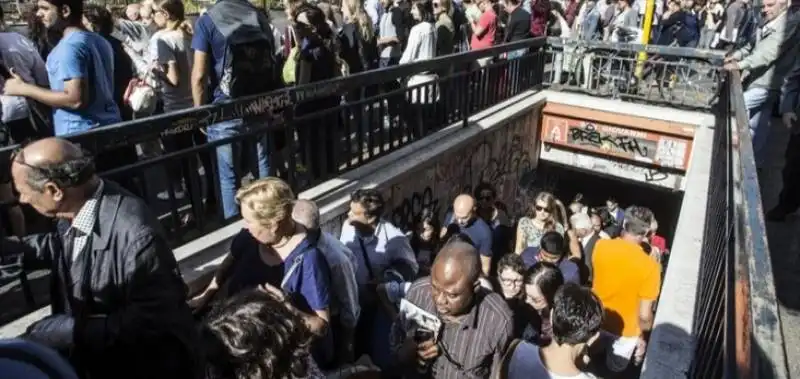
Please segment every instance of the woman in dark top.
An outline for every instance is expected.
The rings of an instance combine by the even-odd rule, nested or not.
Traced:
[[[430,208],[425,208],[414,224],[410,227],[414,229],[410,239],[410,244],[416,256],[420,271],[419,276],[423,276],[428,275],[431,265],[435,257],[435,253],[438,249],[440,239],[441,227],[434,212]]]
[[[376,41],[376,34],[371,20],[364,9],[359,0],[343,0],[342,5],[343,23],[338,35],[340,46],[339,56],[348,66],[351,74],[372,70],[378,66],[378,53]],[[374,96],[377,92],[377,86],[372,86],[365,88],[358,88],[346,94],[346,101],[355,103],[364,98]],[[361,125],[363,135],[372,135],[367,131],[374,127],[368,123],[363,106],[358,106],[354,109],[353,116],[356,125]],[[353,141],[354,145],[354,151],[362,151],[357,141]]]
[[[497,264],[497,280],[496,284],[497,292],[503,296],[512,312],[514,330],[512,335],[516,338],[521,338],[533,319],[537,319],[535,310],[525,301],[524,282],[524,277],[526,269],[521,257],[515,254],[507,254],[501,258]]]
[[[321,10],[317,7],[304,2],[294,10],[293,23],[298,51],[295,72],[296,85],[308,84],[335,78],[341,75],[337,56],[339,47],[338,40]],[[309,166],[315,178],[336,173],[338,150],[340,146],[338,142],[341,138],[339,112],[330,112],[324,116],[315,117],[299,123],[298,128],[299,140],[310,145],[308,149],[300,148],[305,152],[304,163]],[[341,98],[337,95],[300,102],[295,109],[295,118],[311,113],[318,113],[323,110],[333,108],[339,105]]]
[[[531,17],[529,12],[522,7],[520,0],[506,0],[506,11],[508,12],[509,16],[506,24],[504,42],[513,42],[531,38]]]
[[[309,241],[303,229],[292,220],[291,215],[295,196],[288,184],[277,178],[269,177],[252,182],[238,191],[236,199],[241,205],[241,214],[246,227],[233,240],[230,251],[208,288],[189,302],[194,307],[202,307],[213,297],[224,282],[229,281],[228,297],[256,287],[272,293],[285,301],[285,305],[290,307],[301,316],[317,338],[313,352],[316,361],[324,368],[331,362],[333,356],[331,334],[327,332],[329,313],[330,270],[326,260],[318,248]]]
[[[338,36],[341,44],[339,55],[348,65],[351,74],[367,71],[377,67],[377,58],[376,37],[371,20],[363,8],[358,0],[344,0],[342,4],[342,10],[344,21]]]
[[[662,30],[657,44],[667,46],[676,43],[682,46],[689,42],[689,34],[685,29],[685,23],[687,16],[686,12],[681,8],[680,3],[676,0],[670,0],[667,5],[667,11],[662,15],[661,26]]]
[[[541,346],[547,345],[552,337],[552,325],[550,321],[550,310],[553,303],[556,291],[564,284],[564,278],[559,268],[551,263],[545,262],[536,262],[525,274],[524,282],[525,286],[524,292],[525,302],[535,310],[527,326],[524,330],[521,338],[537,344]]]

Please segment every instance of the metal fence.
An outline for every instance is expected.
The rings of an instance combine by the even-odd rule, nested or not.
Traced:
[[[223,216],[221,178],[230,191],[240,182],[267,175],[284,177],[299,192],[399,149],[445,127],[455,124],[467,125],[469,116],[529,89],[537,88],[541,82],[544,39],[517,42],[480,51],[462,53],[440,58],[356,74],[347,77],[279,90],[270,93],[99,128],[67,137],[96,156],[97,165],[105,177],[119,182],[144,198],[153,209],[157,210],[175,245],[188,241],[234,220]],[[165,154],[137,156],[134,149],[154,145],[172,146]],[[235,133],[220,135],[219,124],[244,119],[244,125]],[[492,59],[513,51],[526,51],[517,59]],[[0,150],[0,161],[7,159],[14,147]],[[186,190],[186,198],[180,199],[176,194],[182,183]],[[233,173],[225,169],[232,162]],[[224,160],[229,156],[236,158],[231,162]]]
[[[589,42],[556,38],[549,38],[546,50],[552,68],[545,77],[545,83],[553,90],[576,92],[622,100],[686,109],[709,109],[719,89],[720,71],[722,56],[716,51],[660,46],[619,43]]]

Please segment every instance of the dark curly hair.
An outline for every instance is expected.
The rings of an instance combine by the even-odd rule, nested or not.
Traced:
[[[520,255],[514,254],[506,254],[501,258],[497,264],[497,272],[498,278],[504,270],[509,269],[524,276],[526,272],[525,264],[523,260]]]
[[[600,300],[591,290],[572,283],[565,283],[555,294],[552,319],[553,337],[557,343],[575,345],[587,342],[599,332],[604,314],[603,306]]]
[[[93,27],[97,33],[103,36],[109,36],[112,34],[114,26],[113,19],[111,12],[104,7],[94,4],[87,4],[83,10],[83,15]]]
[[[212,311],[202,329],[201,335],[206,354],[206,379],[260,379],[265,378],[286,379],[305,378],[310,370],[309,348],[312,335],[299,316],[290,311],[285,305],[271,295],[258,290],[252,290],[238,295],[228,300]]]
[[[371,189],[361,189],[357,190],[351,194],[351,202],[359,204],[364,208],[365,212],[368,217],[374,217],[378,218],[382,216],[385,206],[385,201],[379,190],[370,188]]]

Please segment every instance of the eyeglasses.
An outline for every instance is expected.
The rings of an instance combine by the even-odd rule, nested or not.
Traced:
[[[550,212],[550,208],[548,207],[544,207],[539,205],[535,205],[535,210],[541,212]]]
[[[501,283],[508,286],[519,286],[523,284],[523,279],[516,279],[502,278],[501,276],[500,281]]]

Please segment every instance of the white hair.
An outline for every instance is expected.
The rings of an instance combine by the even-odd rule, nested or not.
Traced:
[[[591,217],[587,214],[582,212],[574,214],[570,217],[570,223],[574,229],[591,229],[592,227]]]

